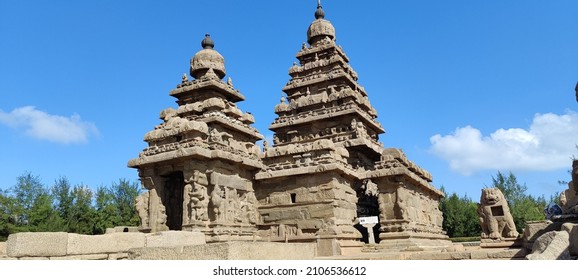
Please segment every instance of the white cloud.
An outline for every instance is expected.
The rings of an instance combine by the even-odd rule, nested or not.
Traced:
[[[576,146],[578,142],[578,116],[576,112],[570,111],[563,115],[549,114],[536,114],[529,129],[514,128],[506,129],[499,129],[488,136],[483,136],[479,130],[470,126],[458,128],[451,134],[443,136],[437,134],[430,138],[431,145],[430,151],[437,156],[449,162],[451,170],[467,175],[483,170],[504,170],[547,171],[571,167],[571,157],[577,153]]]
[[[94,124],[81,120],[80,116],[76,114],[69,117],[55,115],[51,115],[45,112],[38,110],[32,106],[27,106],[14,109],[9,114],[0,110],[0,123],[16,128],[24,128],[26,134],[34,138],[66,144],[79,143],[87,142],[90,134],[98,134],[98,130]]]

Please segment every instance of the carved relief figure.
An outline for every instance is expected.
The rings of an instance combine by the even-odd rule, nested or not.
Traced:
[[[215,186],[211,194],[211,197],[212,209],[215,215],[215,220],[218,221],[222,221],[225,210],[224,200],[223,193],[220,186],[216,185]]]
[[[501,239],[502,237],[511,238],[517,237],[519,233],[517,231],[506,200],[502,192],[496,188],[486,188],[482,190],[480,202],[478,205],[478,210],[479,218],[482,229],[481,238]]]
[[[363,187],[365,195],[370,196],[377,196],[379,193],[377,186],[379,186],[370,179],[368,179],[364,181]]]
[[[197,170],[195,170],[190,184],[186,184],[191,186],[189,194],[189,203],[188,207],[189,209],[190,221],[208,221],[208,212],[209,196],[207,190],[207,180],[206,175]]]
[[[257,202],[258,202],[253,192],[248,192],[243,195],[243,196],[241,200],[241,213],[245,213],[246,217],[244,217],[243,221],[246,222],[253,224],[257,223],[258,219],[258,214],[256,208]]]
[[[232,136],[232,135],[226,132],[220,132],[216,129],[214,128],[210,130],[209,136],[209,140],[212,142],[217,142],[223,144],[228,145],[229,142],[228,139],[233,137]]]
[[[408,202],[409,204],[408,197],[409,195],[407,191],[403,188],[399,188],[397,191],[396,202],[395,206],[398,208],[401,216],[401,219],[405,220],[409,220],[410,219],[409,215]]]
[[[139,216],[140,220],[141,227],[146,228],[149,226],[149,191],[146,191],[138,196],[135,200],[135,206]]]
[[[193,190],[192,181],[193,180],[185,180],[186,183],[184,187],[183,196],[183,209],[184,213],[183,214],[183,224],[188,224],[193,220],[194,220],[195,215],[193,207],[191,207],[191,194]]]
[[[157,226],[160,231],[164,230],[168,230],[168,226],[166,225],[167,219],[166,211],[166,207],[159,201],[158,206],[157,204],[158,209],[158,213],[156,221]]]

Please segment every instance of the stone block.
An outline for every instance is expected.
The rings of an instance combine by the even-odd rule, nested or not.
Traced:
[[[145,247],[145,233],[128,233],[114,233],[102,235],[97,235],[93,236],[76,234],[69,234],[68,239],[68,248],[67,253],[71,255],[96,254],[107,253],[127,252],[129,249]]]
[[[133,249],[129,251],[129,259],[134,260],[302,260],[313,259],[315,256],[315,244],[311,243],[281,243],[259,242],[228,242],[224,243],[215,243],[191,246],[187,246],[180,248],[175,247],[171,248],[164,248],[158,247]]]
[[[420,252],[418,253],[414,253],[408,256],[409,261],[410,260],[453,260],[452,253],[446,252]]]
[[[486,250],[477,250],[473,251],[470,251],[472,261],[473,260],[479,260],[488,259],[488,254]]]
[[[6,242],[0,242],[0,256],[5,256],[6,254]]]
[[[458,251],[454,252],[450,252],[450,254],[453,260],[462,260],[469,259],[471,258],[471,254],[469,252],[461,251]]]
[[[63,256],[67,254],[68,233],[62,232],[37,232],[33,233],[29,232],[10,234],[6,243],[6,252],[8,256],[21,258],[22,257],[42,257]]]
[[[522,248],[523,249],[509,249],[501,250],[489,251],[487,254],[489,259],[519,259],[524,258],[527,252],[526,249]]]
[[[569,235],[567,231],[552,231],[546,233],[541,236],[535,241],[532,249],[532,253],[526,256],[526,259],[531,260],[567,260],[571,259],[570,254],[568,249],[569,245]]]
[[[109,255],[107,254],[90,254],[86,255],[74,255],[58,257],[50,257],[50,260],[107,260]]]
[[[146,235],[146,240],[145,247],[164,247],[187,246],[205,244],[205,235],[200,232],[178,231],[164,231],[162,232],[152,233]]]
[[[18,258],[18,260],[48,260],[51,258],[47,257],[22,257]]]
[[[276,193],[278,194],[274,194],[270,195],[270,204],[277,205],[291,204],[291,198],[289,193]]]
[[[189,260],[228,260],[230,246],[231,242],[225,243],[215,243],[204,245],[193,246],[183,247],[183,254],[180,256],[184,259]]]
[[[335,215],[333,211],[333,206],[323,204],[325,205],[313,205],[308,207],[309,215],[312,218],[328,218],[335,217]]]
[[[131,260],[182,260],[182,251],[183,247],[146,247],[144,248],[140,248],[130,249],[128,252],[128,259]]]
[[[298,208],[285,209],[281,209],[274,211],[270,211],[268,216],[264,217],[264,222],[280,221],[289,220],[299,220],[304,219],[304,215],[303,211],[305,211],[300,207]]]
[[[130,226],[116,226],[118,227],[111,228],[107,228],[105,234],[115,233],[120,232],[139,232],[138,227]]]
[[[336,239],[332,238],[322,238],[317,240],[317,256],[332,256],[341,255],[341,251],[339,245],[339,244]]]
[[[297,221],[297,227],[301,229],[320,229],[323,227],[324,223],[322,220],[301,220]]]
[[[548,221],[531,221],[527,222],[526,226],[523,233],[523,244],[526,249],[531,250],[534,242],[539,237],[545,233],[551,231],[559,231],[561,228],[561,223]]]
[[[566,227],[569,234],[569,251],[570,255],[574,256],[578,256],[578,226],[575,225],[577,224],[565,224]]]
[[[107,259],[110,260],[123,260],[128,259],[129,255],[127,251],[126,253],[115,253],[109,254]]]

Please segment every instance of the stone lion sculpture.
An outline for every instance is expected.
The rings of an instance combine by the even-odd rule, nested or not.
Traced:
[[[481,237],[484,238],[496,239],[507,238],[516,238],[519,234],[516,229],[515,225],[506,200],[502,192],[497,188],[483,188],[479,206],[478,209],[479,219],[482,230]]]

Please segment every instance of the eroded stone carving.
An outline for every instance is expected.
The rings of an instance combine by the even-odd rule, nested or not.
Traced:
[[[149,191],[147,191],[143,193],[136,197],[135,202],[135,207],[139,216],[141,227],[146,228],[150,227],[149,226],[149,198],[150,194]]]
[[[165,122],[155,128],[155,130],[148,132],[144,137],[144,141],[151,141],[173,136],[190,131],[195,131],[203,135],[208,135],[208,127],[206,123],[186,119],[176,116],[176,110],[170,108],[162,111],[161,113],[161,117]]]
[[[226,214],[225,203],[225,196],[223,191],[220,186],[216,185],[215,185],[213,190],[211,194],[211,197],[212,209],[215,216],[215,220],[218,221],[223,221],[224,219],[224,215]]]
[[[209,218],[208,213],[208,207],[210,198],[208,194],[207,189],[208,182],[206,174],[202,173],[199,170],[195,170],[192,177],[188,180],[184,181],[188,184],[185,185],[185,196],[184,201],[186,204],[186,208],[187,212],[183,219],[187,219],[182,222],[184,223],[196,221],[208,221]]]
[[[482,193],[478,207],[479,218],[482,229],[482,238],[498,239],[505,238],[516,238],[519,234],[516,229],[515,225],[506,200],[502,192],[497,188],[482,188]]]
[[[377,196],[379,193],[379,191],[377,187],[378,185],[374,183],[371,179],[366,179],[363,185],[363,187],[365,195],[370,196]]]

